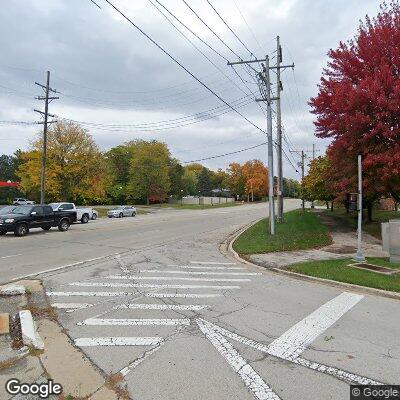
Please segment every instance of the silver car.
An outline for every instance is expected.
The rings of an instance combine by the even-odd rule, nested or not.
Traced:
[[[128,216],[136,216],[137,211],[135,207],[131,206],[120,206],[115,209],[107,211],[107,216],[110,218],[120,218]]]

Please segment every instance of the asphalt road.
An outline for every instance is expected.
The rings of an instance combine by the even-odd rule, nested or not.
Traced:
[[[3,273],[11,277],[34,271],[50,269],[87,258],[116,253],[122,254],[40,274],[52,304],[59,309],[60,321],[76,344],[106,374],[122,373],[133,398],[142,400],[265,399],[269,400],[330,399],[349,399],[350,383],[399,383],[400,359],[399,325],[400,315],[400,301],[351,292],[328,286],[296,280],[234,261],[219,251],[219,245],[233,230],[265,215],[266,205],[257,205],[199,211],[167,211],[125,220],[101,221],[83,226],[77,226],[67,233],[54,232],[33,234],[23,239],[8,237],[1,239],[1,254],[16,256],[0,260]],[[299,201],[287,201],[287,209],[298,207]]]

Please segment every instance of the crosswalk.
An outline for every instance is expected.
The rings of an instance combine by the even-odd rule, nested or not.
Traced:
[[[47,295],[55,301],[51,304],[62,313],[72,313],[77,312],[84,317],[76,321],[75,345],[82,348],[96,348],[135,347],[143,354],[118,371],[125,377],[147,358],[163,347],[174,333],[193,327],[202,332],[204,336],[234,370],[257,399],[280,399],[274,391],[235,348],[229,340],[232,340],[276,358],[317,372],[326,374],[348,383],[365,384],[380,384],[375,380],[301,358],[302,354],[312,342],[361,301],[364,296],[347,293],[343,293],[322,305],[267,345],[246,338],[212,323],[203,318],[217,300],[235,293],[260,277],[261,272],[250,272],[247,268],[229,262],[205,261],[187,261],[182,264],[148,265],[141,263],[139,267],[135,268],[122,258],[117,257],[114,266],[120,273],[70,282],[60,290],[48,290]],[[95,315],[101,307],[101,312]]]
[[[88,310],[99,301],[107,304],[110,297],[112,306],[100,314],[86,316],[88,317],[75,323],[80,328],[86,327],[85,332],[94,332],[92,336],[75,337],[75,345],[82,347],[139,346],[143,348],[146,355],[160,348],[166,339],[166,329],[178,329],[193,325],[197,326],[195,321],[201,311],[207,310],[214,300],[226,295],[226,291],[238,291],[262,273],[256,272],[249,272],[244,268],[231,262],[205,261],[187,261],[182,264],[157,265],[157,269],[143,264],[138,268],[132,268],[127,260],[117,255],[114,266],[122,273],[79,281],[70,282],[64,290],[50,290],[46,293],[55,302],[51,304],[62,312],[70,313],[79,310]],[[130,364],[120,371],[124,376],[138,364]],[[121,327],[127,327],[130,336],[120,335]],[[97,334],[104,333],[103,326],[110,337]],[[148,337],[142,333],[149,333],[149,327],[153,335]],[[74,299],[69,304],[68,299]],[[125,335],[127,330],[122,331]]]

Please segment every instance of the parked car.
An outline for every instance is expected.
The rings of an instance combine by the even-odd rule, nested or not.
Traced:
[[[36,203],[33,201],[28,200],[24,198],[15,198],[13,201],[13,205],[32,205]]]
[[[120,206],[115,209],[107,211],[107,216],[110,218],[121,218],[127,216],[136,216],[137,212],[136,208],[132,206]]]
[[[8,232],[14,232],[15,236],[25,236],[31,228],[41,228],[46,231],[51,229],[51,227],[57,227],[61,231],[67,231],[72,223],[76,221],[76,211],[64,211],[54,212],[51,206],[45,205],[24,205],[16,207],[10,214],[0,215],[0,235],[4,235]]]
[[[0,215],[8,214],[12,213],[12,211],[18,206],[12,205],[14,206],[6,206],[0,209]]]
[[[94,220],[96,220],[98,217],[98,211],[94,209],[92,209],[92,215],[91,219]]]
[[[75,211],[77,215],[77,221],[81,221],[81,223],[87,223],[93,216],[93,209],[91,208],[77,208],[74,203],[60,202],[58,203],[51,203],[49,204],[55,212],[64,211]]]

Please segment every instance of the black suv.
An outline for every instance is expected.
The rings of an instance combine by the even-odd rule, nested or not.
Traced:
[[[75,211],[60,211],[54,212],[51,206],[45,205],[22,205],[16,207],[10,214],[0,215],[0,235],[4,235],[8,232],[13,232],[17,236],[25,236],[31,228],[41,228],[44,230],[48,230],[52,227],[57,227],[61,231],[67,231],[71,223],[76,222],[77,216]]]

